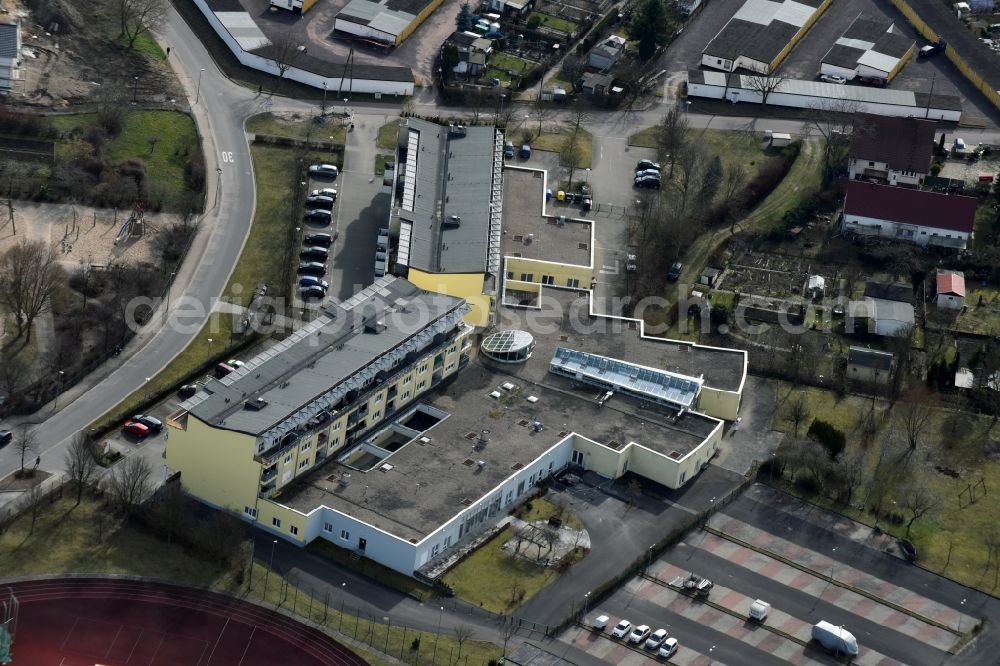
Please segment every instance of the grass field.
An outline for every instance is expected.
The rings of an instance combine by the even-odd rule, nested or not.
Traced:
[[[534,66],[534,63],[522,59],[505,53],[497,53],[490,60],[486,75],[487,79],[497,78],[503,81],[509,81],[513,78],[510,73],[512,72],[515,76],[522,76]]]
[[[126,114],[123,128],[119,135],[112,140],[108,148],[108,157],[115,162],[122,162],[129,159],[139,159],[145,163],[147,176],[150,180],[163,186],[174,201],[179,200],[187,190],[184,172],[192,154],[199,150],[199,141],[195,123],[189,115],[173,111],[134,111]],[[90,113],[50,117],[51,123],[62,132],[85,131],[97,122],[97,114]],[[57,157],[65,157],[69,148],[66,142],[58,142],[56,146]],[[157,142],[151,145],[150,137],[157,137]]]
[[[66,492],[66,497],[44,507],[39,513],[32,532],[30,516],[24,515],[13,522],[0,536],[0,570],[7,577],[73,573],[130,574],[207,587],[237,595],[291,612],[297,617],[372,646],[370,651],[361,651],[372,664],[392,663],[386,654],[408,663],[445,666],[458,663],[460,646],[450,633],[417,632],[382,622],[380,618],[359,617],[348,606],[343,614],[337,597],[329,596],[326,604],[318,592],[289,579],[287,586],[279,585],[279,573],[269,572],[261,561],[255,562],[251,588],[237,583],[234,570],[221,568],[185,551],[179,544],[170,545],[145,533],[110,520],[104,501],[87,496],[76,508]],[[502,655],[500,647],[471,637],[461,648],[461,658],[472,664],[483,664]],[[414,638],[419,638],[419,649],[412,649]]]
[[[559,510],[555,504],[543,498],[531,499],[531,508],[519,517],[526,522],[533,522],[547,520],[551,517],[557,514]],[[564,526],[574,529],[582,529],[583,526],[578,517],[573,514],[568,512],[564,512],[562,519]]]
[[[152,35],[147,32],[139,35],[134,42],[132,48],[135,52],[140,53],[154,60],[165,60],[167,56],[163,50]],[[123,36],[119,36],[112,40],[124,48],[128,46],[128,40]]]
[[[530,142],[533,149],[557,152],[561,152],[570,133],[568,129],[561,128],[554,130],[547,130],[538,135]],[[579,132],[580,158],[579,169],[591,168],[592,163],[592,153],[593,139],[591,133],[582,129]]]
[[[538,16],[540,20],[540,26],[562,31],[568,34],[573,34],[577,28],[577,24],[571,21],[540,12],[532,12],[527,19],[530,21],[532,16]]]
[[[386,150],[395,150],[396,146],[398,129],[400,120],[396,119],[379,128],[376,144],[379,149]]]
[[[557,575],[554,571],[520,559],[515,559],[500,549],[512,534],[510,528],[505,528],[446,574],[442,580],[454,589],[456,594],[468,602],[496,613],[505,613],[517,607],[551,582]],[[512,603],[515,584],[523,593],[523,597]]]
[[[263,134],[298,139],[304,139],[308,137],[315,141],[322,141],[342,144],[346,141],[347,128],[336,121],[328,121],[324,123],[317,123],[311,118],[292,119],[286,118],[270,113],[263,113],[248,118],[245,125],[247,134]]]
[[[376,154],[374,162],[374,173],[377,175],[384,175],[385,171],[385,164],[387,160],[392,160],[392,156],[383,154]]]
[[[966,584],[994,594],[994,569],[989,566],[984,538],[997,531],[995,517],[1000,510],[1000,459],[992,451],[1000,450],[1000,427],[992,427],[991,418],[929,406],[929,415],[916,451],[906,454],[893,453],[891,459],[885,459],[877,483],[872,480],[881,448],[891,435],[893,418],[899,411],[889,411],[866,449],[859,427],[860,416],[871,409],[872,400],[861,396],[848,395],[842,398],[831,392],[811,387],[792,390],[789,384],[779,386],[779,398],[786,397],[772,425],[777,431],[792,432],[793,424],[789,417],[791,403],[800,394],[807,406],[808,416],[800,427],[800,436],[804,434],[813,418],[823,418],[847,435],[847,455],[860,450],[866,461],[859,489],[850,507],[805,495],[810,499],[868,524],[874,524],[875,517],[859,508],[869,488],[885,486],[888,490],[884,505],[909,518],[905,508],[906,485],[930,488],[937,503],[926,515],[914,522],[910,536],[918,551],[920,565]],[[977,501],[972,504],[958,496],[982,478],[986,492],[979,491]],[[881,520],[880,526],[896,536],[904,536],[905,526],[895,526]],[[890,407],[880,401],[876,406],[877,413],[883,413]],[[792,492],[803,494],[796,486],[784,484]],[[894,410],[905,409],[898,402]]]
[[[982,335],[1000,335],[1000,290],[987,287],[969,289],[965,299],[965,303],[968,309],[963,312],[959,312],[952,326],[952,330]]]

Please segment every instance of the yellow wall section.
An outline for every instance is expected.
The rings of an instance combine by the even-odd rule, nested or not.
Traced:
[[[471,325],[479,327],[488,326],[492,309],[492,297],[484,292],[484,273],[455,274],[433,273],[427,273],[416,269],[410,268],[408,272],[407,279],[420,288],[437,293],[462,298],[466,300],[471,309],[465,316],[465,321]]]
[[[434,0],[419,14],[415,18],[396,38],[396,44],[399,45],[428,17],[439,7],[442,5],[444,0]]]
[[[698,410],[712,417],[732,421],[737,418],[740,403],[741,393],[734,391],[726,391],[703,386],[698,399]]]
[[[822,15],[831,4],[832,0],[825,0],[812,15],[808,21],[799,30],[786,46],[775,58],[770,64],[769,71],[773,73],[778,66],[787,56],[795,46]]]
[[[522,281],[522,274],[531,276],[530,282],[541,283],[543,275],[554,276],[554,286],[569,286],[568,280],[575,279],[579,281],[578,287],[582,289],[589,289],[594,275],[594,270],[590,266],[574,265],[508,256],[505,260],[507,273],[512,274],[511,281]]]
[[[188,413],[186,429],[171,428],[169,442],[166,448],[166,464],[170,469],[181,472],[181,484],[187,492],[214,505],[229,508],[242,514],[245,507],[254,505],[256,497],[261,468],[254,459],[255,447],[255,438],[244,433],[212,428]]]
[[[305,13],[316,4],[317,0],[303,0],[302,2],[301,13]]]

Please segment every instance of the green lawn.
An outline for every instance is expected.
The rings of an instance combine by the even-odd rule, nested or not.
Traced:
[[[815,194],[820,189],[822,178],[822,148],[817,140],[805,140],[799,155],[786,176],[764,201],[753,210],[740,224],[740,228],[745,230],[748,226],[760,231],[768,231],[780,225],[784,214],[794,208],[800,203]]]
[[[488,68],[485,77],[488,79],[496,78],[506,82],[512,80],[511,71],[516,76],[522,76],[534,67],[534,63],[522,59],[505,53],[497,53],[490,59]]]
[[[374,171],[375,175],[384,175],[385,171],[385,164],[387,160],[390,161],[392,160],[392,156],[383,154],[376,154],[374,164]]]
[[[518,516],[527,523],[547,520],[558,513],[558,509],[556,505],[549,501],[543,498],[531,499],[531,509]],[[582,529],[583,526],[578,517],[567,511],[562,516],[563,526],[574,529]]]
[[[983,288],[971,288],[967,293],[965,300],[967,311],[958,313],[957,317],[952,325],[952,330],[982,335],[1000,335],[1000,290],[987,287]]]
[[[511,529],[505,528],[446,574],[442,580],[454,589],[456,594],[465,600],[495,613],[506,613],[517,607],[551,582],[558,575],[552,569],[540,567],[524,560],[516,559],[501,550],[502,545],[511,537]],[[524,597],[514,601],[515,585]]]
[[[339,547],[324,539],[316,539],[309,545],[308,549],[344,567],[362,574],[384,585],[394,588],[422,601],[429,601],[434,595],[434,590],[411,577],[407,576],[367,559],[354,560],[352,551]]]
[[[390,122],[383,126],[379,129],[376,144],[379,149],[386,150],[395,150],[396,146],[398,129],[400,121],[398,119]]]
[[[561,128],[554,130],[547,130],[536,136],[531,142],[532,149],[560,152],[565,144],[569,133],[568,129]],[[581,157],[578,169],[590,168],[592,163],[592,147],[593,141],[591,133],[581,128],[579,135],[579,140],[581,152]]]
[[[449,666],[458,662],[459,648],[454,636],[448,633],[418,632],[370,619],[362,613],[359,619],[349,607],[341,614],[341,601],[336,594],[329,596],[327,604],[319,593],[289,578],[287,586],[279,585],[279,574],[269,571],[262,561],[255,562],[251,588],[236,582],[234,570],[221,568],[187,552],[178,544],[171,545],[135,528],[122,526],[111,520],[104,501],[86,496],[80,506],[73,507],[73,492],[66,492],[63,499],[44,505],[30,534],[30,517],[23,514],[0,534],[0,571],[7,577],[73,573],[131,574],[207,587],[239,596],[293,613],[299,620],[325,626],[329,630],[365,643],[371,648],[360,652],[373,664],[393,663],[385,655],[413,664]],[[468,657],[469,664],[482,664],[502,656],[500,647],[473,637],[462,645],[461,658]],[[419,649],[412,650],[413,638],[419,638]]]
[[[325,123],[317,123],[311,118],[286,118],[270,113],[263,113],[251,117],[246,122],[246,133],[251,134],[263,134],[298,139],[305,139],[310,136],[311,140],[344,144],[347,132],[346,127],[336,122],[329,120]]]
[[[538,16],[540,19],[540,26],[562,31],[568,34],[573,34],[577,28],[577,24],[571,21],[540,12],[532,12],[526,20],[530,21],[532,16]]]
[[[200,150],[197,130],[193,119],[187,114],[174,111],[160,111],[138,110],[126,114],[122,131],[108,146],[108,157],[115,162],[122,162],[129,159],[138,159],[145,163],[147,176],[151,181],[163,186],[173,201],[179,201],[187,190],[184,171],[192,156]],[[63,132],[85,131],[98,121],[95,113],[53,116],[49,119],[55,127]],[[64,141],[56,145],[57,156],[64,156],[68,145]],[[151,143],[150,138],[156,138],[156,143]]]
[[[138,36],[134,42],[132,48],[135,52],[140,53],[154,60],[166,60],[166,54],[156,41],[154,37],[147,32]],[[113,41],[123,47],[128,47],[128,40],[123,36],[119,36]]]

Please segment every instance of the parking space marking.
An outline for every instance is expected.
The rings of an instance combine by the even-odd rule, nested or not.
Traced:
[[[677,666],[725,666],[722,662],[714,661],[707,656],[682,645],[676,654],[667,661],[658,659],[653,656],[630,648],[614,639],[608,633],[592,631],[586,628],[575,625],[564,632],[560,639],[589,654],[610,663],[631,666],[651,666],[655,664],[661,666],[665,663],[673,664]]]
[[[805,548],[720,512],[709,521],[710,527],[815,572],[832,572],[834,580],[862,589],[874,596],[929,618],[960,633],[960,627],[970,627],[977,623],[976,619],[955,609],[893,584],[818,552]],[[784,568],[792,568],[751,549],[752,554],[738,554],[745,562],[739,562],[731,556],[747,548],[712,535],[705,535],[711,538],[715,554],[773,578]],[[860,603],[859,595],[852,593],[851,604]],[[760,562],[762,558],[769,561],[757,568],[749,564]],[[825,586],[826,581],[821,579],[819,587]]]
[[[708,534],[698,539],[698,545],[688,545],[728,560],[741,567],[850,612],[871,622],[885,626],[943,651],[949,650],[958,639],[953,633],[906,614],[842,587],[832,585],[825,579],[802,572],[790,566],[712,534]],[[792,635],[802,638],[797,632],[790,631]],[[836,566],[848,566],[840,563],[833,567],[836,575]]]

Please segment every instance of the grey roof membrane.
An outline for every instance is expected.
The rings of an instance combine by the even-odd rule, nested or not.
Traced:
[[[490,221],[496,140],[494,127],[468,127],[464,136],[449,136],[448,127],[413,118],[407,120],[407,127],[420,133],[416,155],[406,154],[407,161],[416,160],[415,196],[412,211],[399,209],[399,219],[413,223],[408,265],[423,271],[437,273],[465,273],[486,272],[489,252]],[[446,224],[454,217],[458,218],[457,227]]]
[[[11,58],[18,58],[18,53],[17,47],[19,26],[15,23],[0,23],[0,57]]]
[[[380,280],[350,301],[328,306],[321,316],[283,342],[247,362],[242,368],[220,380],[210,379],[189,408],[189,412],[199,419],[214,426],[254,434],[260,434],[282,421],[318,396],[330,390],[387,352],[401,344],[451,311],[464,305],[461,299],[425,292],[406,280],[388,277]],[[376,334],[365,329],[365,321],[382,321],[386,327]],[[254,410],[244,408],[245,402],[261,397],[266,405]]]

